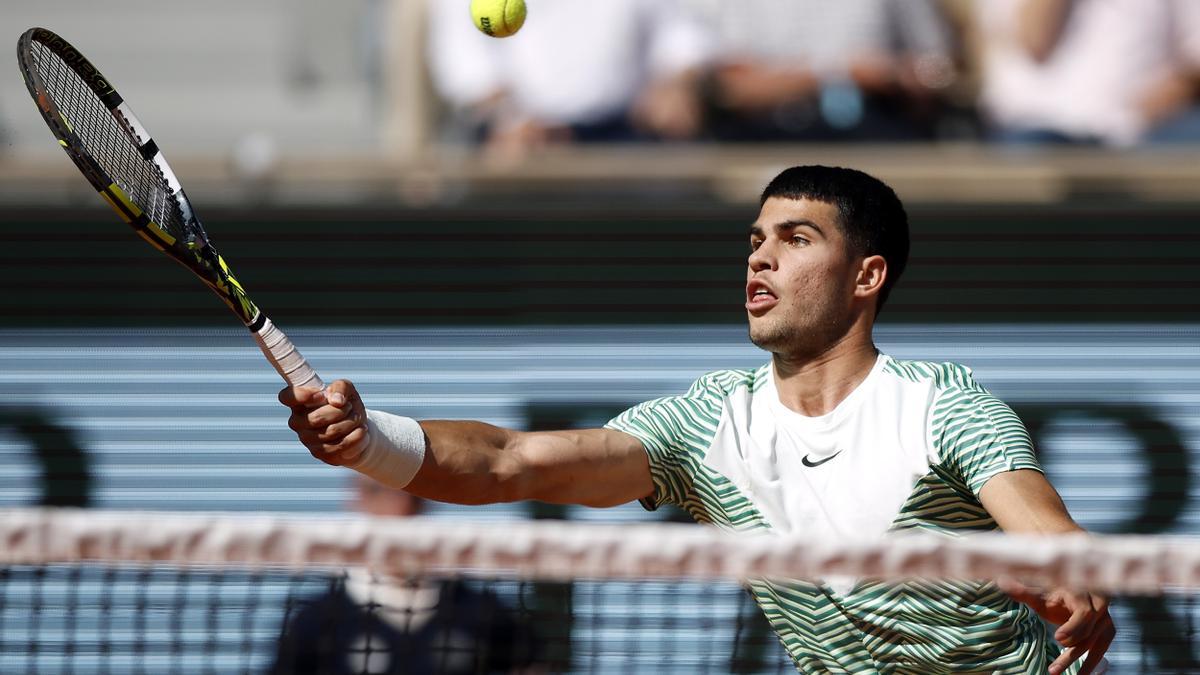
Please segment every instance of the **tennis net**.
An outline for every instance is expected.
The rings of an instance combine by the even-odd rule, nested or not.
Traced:
[[[25,509],[0,511],[0,672],[43,673],[787,673],[796,671],[739,580],[764,577],[799,578],[866,577],[886,579],[1015,577],[1032,582],[1086,587],[1120,595],[1140,627],[1136,644],[1126,632],[1113,648],[1114,672],[1194,672],[1190,654],[1196,607],[1191,598],[1200,586],[1200,541],[1176,538],[1126,537],[1015,538],[989,534],[953,540],[932,535],[897,535],[878,541],[816,541],[765,535],[733,535],[707,527],[673,524],[608,525],[542,521],[471,524],[435,519],[307,518],[235,515]]]

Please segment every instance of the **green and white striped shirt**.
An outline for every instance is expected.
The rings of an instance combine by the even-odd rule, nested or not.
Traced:
[[[770,364],[754,370],[713,372],[699,379],[686,394],[646,402],[626,411],[606,425],[639,438],[648,452],[655,491],[649,507],[668,502],[686,509],[697,521],[736,531],[767,530],[824,537],[860,536],[914,528],[951,537],[998,527],[977,499],[980,488],[995,474],[1018,469],[1040,470],[1027,432],[1012,410],[975,382],[969,368],[954,364],[894,360],[881,354],[868,377],[829,414],[815,418],[800,415],[780,404]],[[1041,673],[1059,651],[1034,613],[986,582],[928,581],[888,584],[869,580],[829,579],[819,583],[753,581],[749,587],[801,673]]]

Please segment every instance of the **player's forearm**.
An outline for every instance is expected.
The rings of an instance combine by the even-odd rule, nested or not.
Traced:
[[[514,432],[480,422],[460,421],[428,421],[422,422],[377,411],[369,411],[369,442],[360,459],[350,467],[382,483],[425,498],[460,504],[477,504],[513,501],[525,497],[514,490],[512,477],[520,470],[509,447]]]
[[[520,463],[510,444],[516,432],[480,422],[462,421],[421,421],[421,426],[427,437],[426,454],[420,469],[405,490],[422,497],[439,501],[462,504],[482,504],[515,501],[526,498],[517,488]]]
[[[460,504],[479,504],[531,500],[598,507],[612,506],[648,496],[653,490],[647,455],[638,438],[610,429],[587,429],[563,431],[518,432],[478,422],[446,421],[418,421],[369,410],[370,440],[361,460],[348,466],[381,482],[425,498]]]

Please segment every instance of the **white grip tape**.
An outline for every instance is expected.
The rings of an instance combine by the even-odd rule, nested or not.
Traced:
[[[325,389],[325,384],[306,360],[282,331],[273,325],[270,319],[264,317],[264,324],[259,330],[253,333],[255,340],[271,364],[289,385]]]
[[[358,462],[348,467],[387,486],[399,489],[406,487],[421,467],[425,454],[426,444],[424,431],[416,420],[379,411],[367,409],[368,440]]]

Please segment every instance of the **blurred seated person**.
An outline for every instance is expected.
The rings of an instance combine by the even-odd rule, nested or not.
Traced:
[[[904,141],[931,138],[935,131],[940,93],[955,80],[954,45],[949,23],[932,0],[736,0],[690,0],[716,33],[717,61],[704,85],[710,131],[714,139],[729,141]]]
[[[515,620],[515,612],[493,595],[454,581],[413,581],[394,579],[360,570],[348,570],[344,576],[333,579],[327,593],[289,609],[271,673],[275,675],[464,675],[480,673],[541,673],[546,671],[535,663],[535,638],[529,624]],[[407,517],[420,514],[422,499],[382,485],[369,478],[355,474],[355,510],[380,517]]]
[[[695,137],[701,121],[693,83],[712,46],[699,24],[673,0],[552,0],[533,4],[521,32],[506,39],[487,38],[473,26],[466,1],[434,0],[430,1],[429,62],[435,91],[462,117],[466,116],[471,133],[495,154],[519,156],[527,149],[554,143],[621,142]]]
[[[981,104],[998,141],[1020,143],[1050,143],[1123,146],[1155,141],[1200,140],[1200,3],[1195,0],[982,0],[977,6],[983,49]]]

